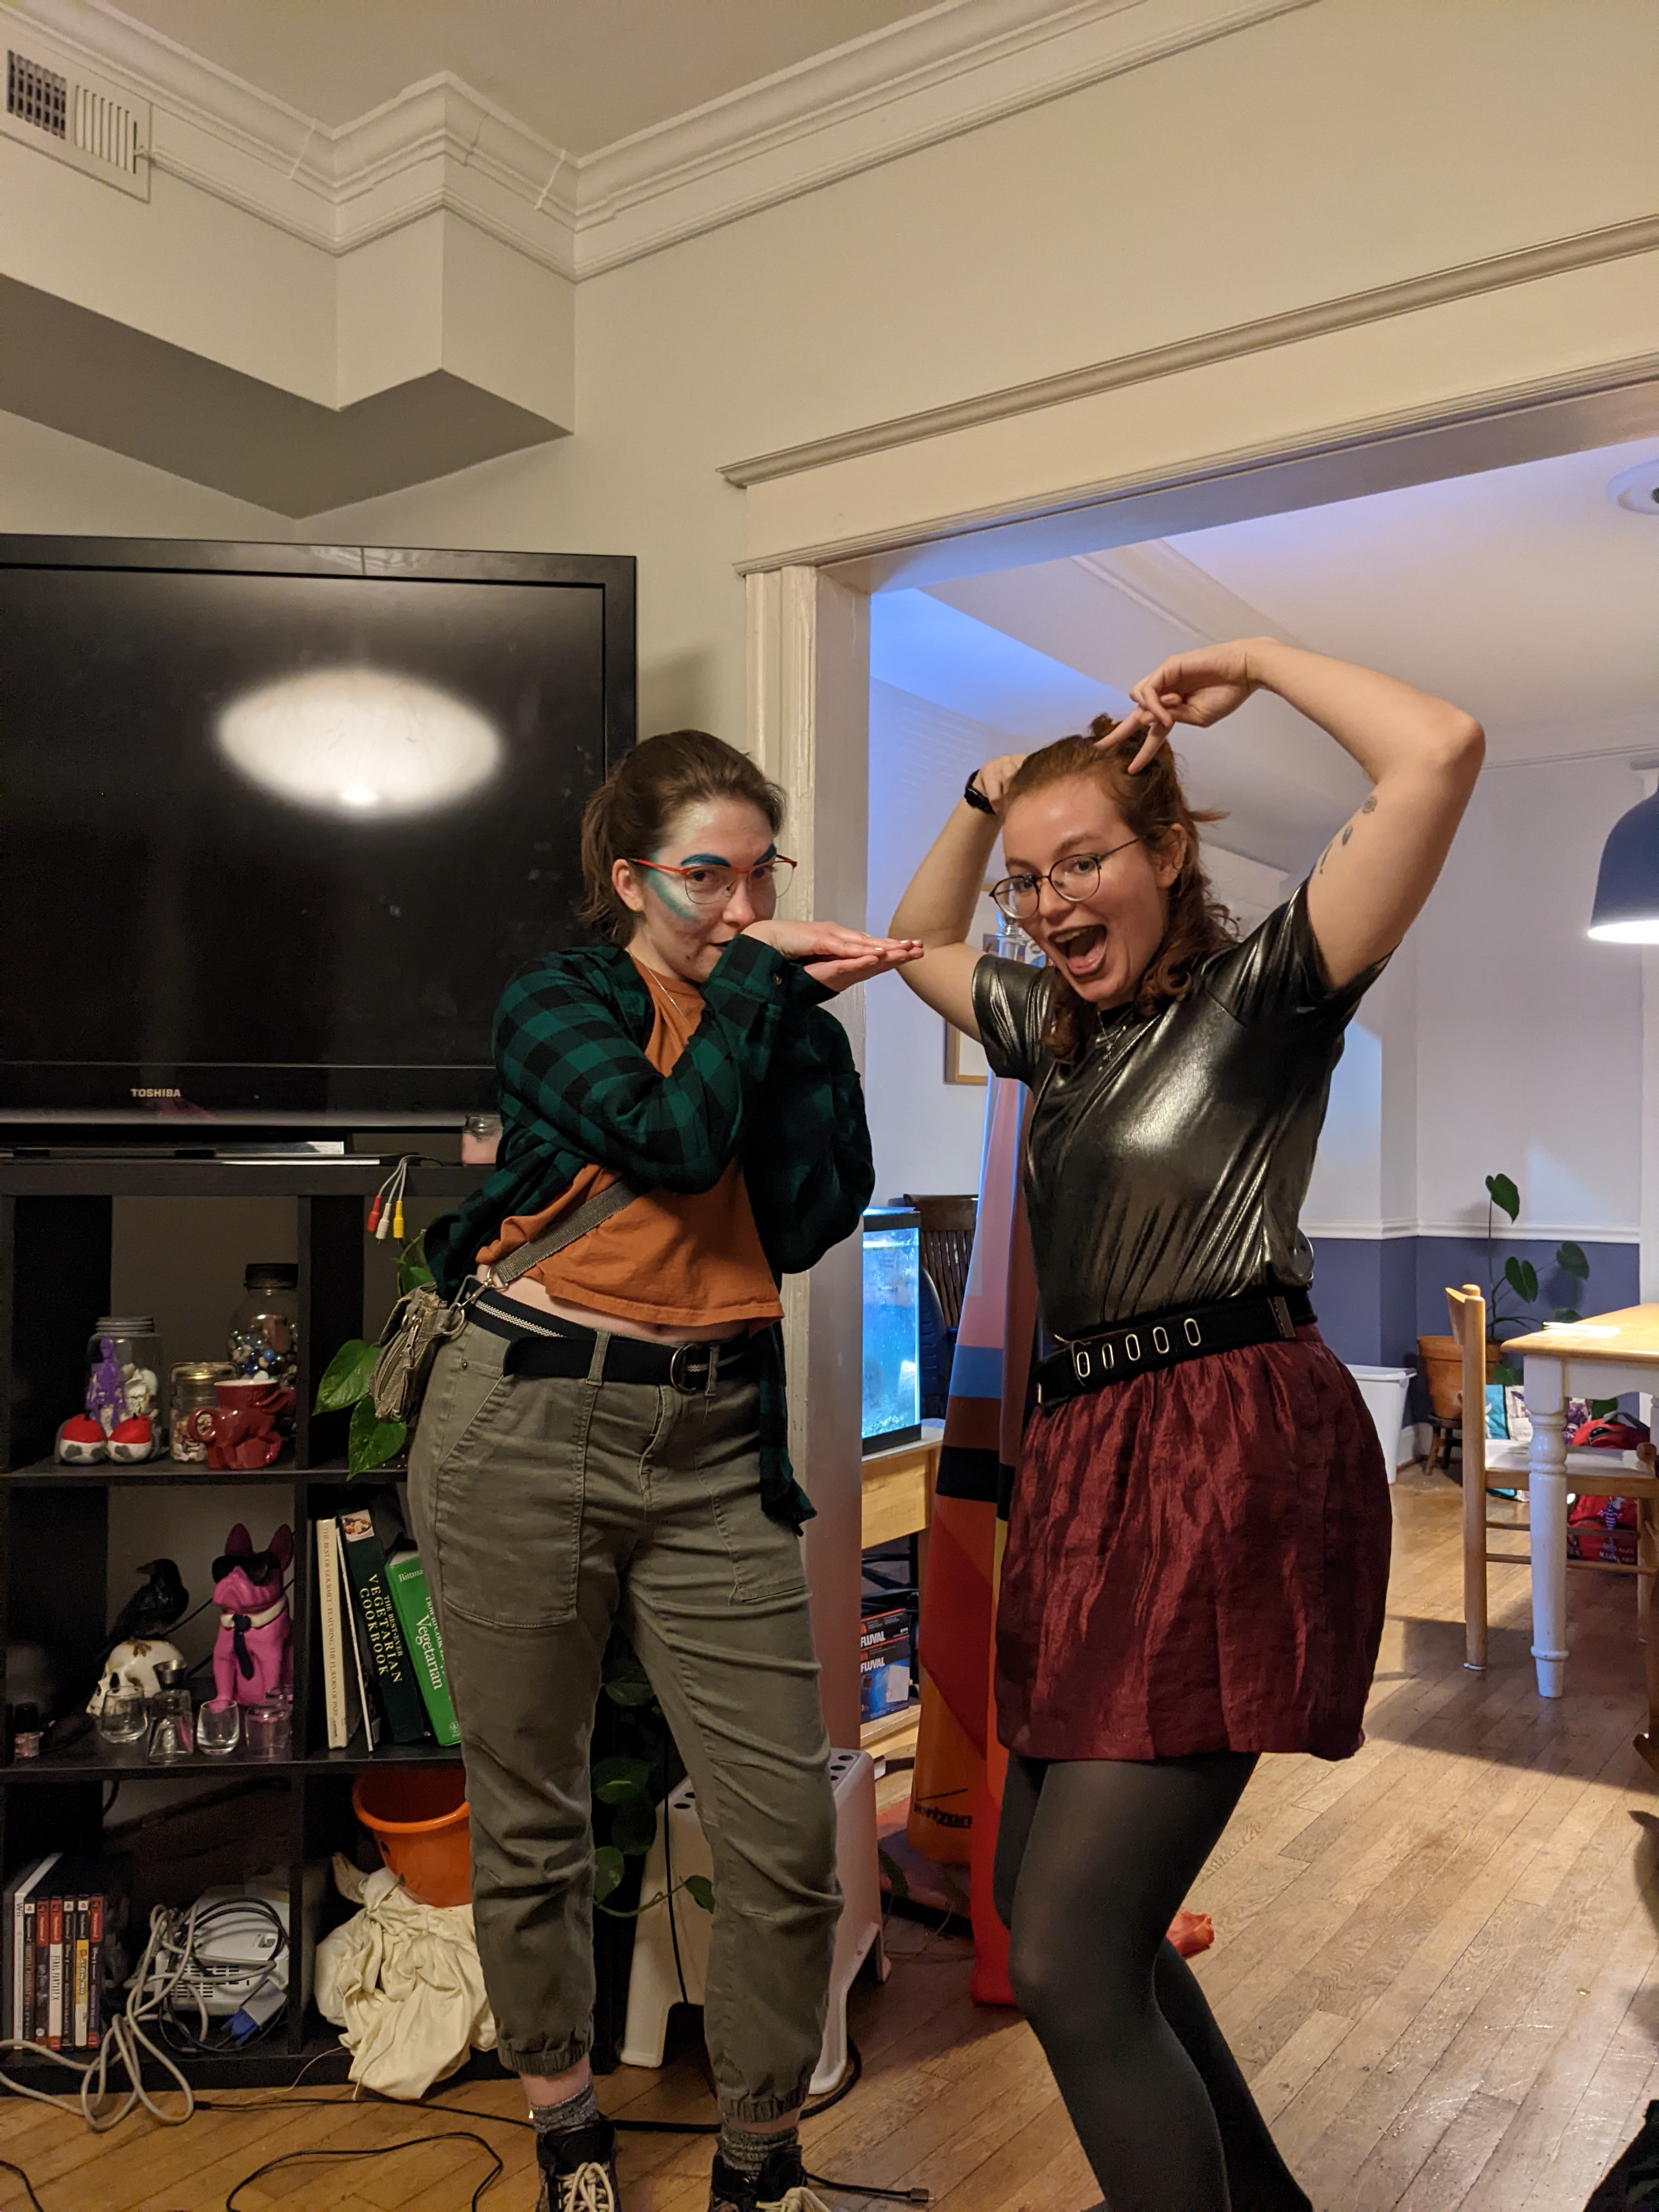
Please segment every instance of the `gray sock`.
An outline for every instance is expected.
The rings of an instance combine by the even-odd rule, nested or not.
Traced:
[[[528,2115],[539,2137],[556,2136],[573,2133],[598,2123],[603,2118],[591,2082],[576,2095],[563,2101],[540,2106],[531,2103]]]
[[[757,2131],[729,2117],[722,2117],[718,2143],[719,2154],[727,2167],[747,2180],[753,2181],[762,2173],[769,2157],[780,2149],[799,2151],[799,2128]]]

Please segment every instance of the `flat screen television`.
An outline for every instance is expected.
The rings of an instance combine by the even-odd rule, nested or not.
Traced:
[[[635,565],[631,558],[0,537],[0,1124],[280,1124],[284,1130],[453,1124],[493,1101],[490,1018],[505,980],[529,957],[576,939],[581,804],[635,737]]]

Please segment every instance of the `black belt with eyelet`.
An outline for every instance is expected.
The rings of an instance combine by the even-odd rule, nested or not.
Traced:
[[[1193,1308],[1134,1318],[1097,1334],[1075,1341],[1035,1366],[1034,1374],[1037,1405],[1045,1410],[1085,1393],[1217,1352],[1294,1338],[1297,1327],[1311,1324],[1316,1318],[1305,1290],[1282,1293],[1253,1294]]]
[[[510,1340],[502,1371],[527,1377],[586,1379],[590,1374],[597,1338],[595,1332],[486,1291],[468,1307],[468,1320],[474,1324]],[[710,1395],[723,1381],[743,1381],[752,1372],[754,1338],[746,1337],[721,1343],[659,1344],[614,1334],[607,1343],[601,1377],[604,1381],[671,1387],[684,1395]]]

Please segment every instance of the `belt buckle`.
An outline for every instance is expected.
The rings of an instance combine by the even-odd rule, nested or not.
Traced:
[[[719,1366],[719,1345],[683,1344],[675,1347],[671,1358],[669,1376],[671,1386],[679,1394],[689,1396],[712,1391],[717,1380]],[[703,1354],[705,1363],[700,1373],[693,1374],[690,1364],[691,1357]]]

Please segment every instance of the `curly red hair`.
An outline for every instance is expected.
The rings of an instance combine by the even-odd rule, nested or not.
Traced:
[[[1135,1012],[1144,1018],[1188,994],[1199,964],[1238,937],[1238,925],[1213,895],[1200,860],[1199,825],[1222,818],[1219,813],[1193,809],[1185,797],[1172,755],[1166,746],[1137,775],[1129,768],[1146,736],[1141,727],[1114,744],[1115,720],[1103,714],[1093,720],[1088,734],[1068,736],[1028,755],[1006,788],[1003,811],[1021,798],[1073,779],[1096,781],[1112,800],[1127,830],[1153,854],[1167,848],[1172,831],[1184,831],[1184,850],[1178,873],[1167,891],[1167,920],[1163,940],[1136,985]],[[1083,1046],[1087,1006],[1056,968],[1049,967],[1048,1000],[1042,1041],[1062,1061],[1075,1058]]]

